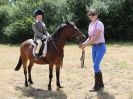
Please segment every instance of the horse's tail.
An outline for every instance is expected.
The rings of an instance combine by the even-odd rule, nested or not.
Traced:
[[[20,56],[17,66],[15,67],[15,71],[18,71],[21,67],[22,63],[21,56]]]

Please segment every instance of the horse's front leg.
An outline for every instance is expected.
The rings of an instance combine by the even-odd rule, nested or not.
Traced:
[[[48,90],[51,90],[51,83],[53,75],[53,65],[49,65],[49,79]]]
[[[60,84],[60,65],[56,65],[56,80],[57,82],[56,83],[58,88],[62,88],[62,86]]]

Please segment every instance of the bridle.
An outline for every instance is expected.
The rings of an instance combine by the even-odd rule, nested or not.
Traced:
[[[79,42],[80,40],[78,36],[78,33],[75,33],[76,40],[75,38],[75,40]]]

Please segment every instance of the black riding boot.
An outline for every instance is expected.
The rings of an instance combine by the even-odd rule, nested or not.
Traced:
[[[101,70],[100,72],[96,73],[95,74],[95,84],[93,88],[95,92],[96,91],[97,91],[104,87],[102,76]]]
[[[95,92],[96,91],[99,89],[99,83],[98,79],[99,81],[98,74],[99,73],[95,73],[95,84],[93,88]]]
[[[102,74],[102,72],[99,72],[99,84],[100,88],[103,88],[104,86]]]

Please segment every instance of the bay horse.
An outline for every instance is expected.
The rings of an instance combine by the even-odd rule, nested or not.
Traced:
[[[33,53],[34,45],[33,47],[34,41],[31,39],[29,39],[23,42],[22,43],[20,47],[20,57],[17,65],[15,69],[15,71],[18,71],[20,68],[22,64],[23,66],[25,78],[25,86],[28,87],[28,82],[31,84],[33,84],[31,75],[31,71],[34,63],[39,64],[49,64],[49,79],[48,90],[51,90],[51,82],[53,75],[53,66],[56,65],[56,84],[58,88],[62,88],[62,86],[60,84],[60,69],[62,65],[63,61],[64,53],[64,49],[65,43],[67,40],[76,39],[79,41],[83,41],[85,38],[84,34],[78,30],[78,29],[75,25],[70,22],[65,22],[65,23],[59,26],[56,30],[51,36],[51,37],[48,42],[47,51],[47,53],[45,57],[41,57],[38,59],[36,59],[34,54]],[[27,69],[28,67],[28,81],[27,79]],[[29,61],[29,65],[27,67],[27,62]]]

